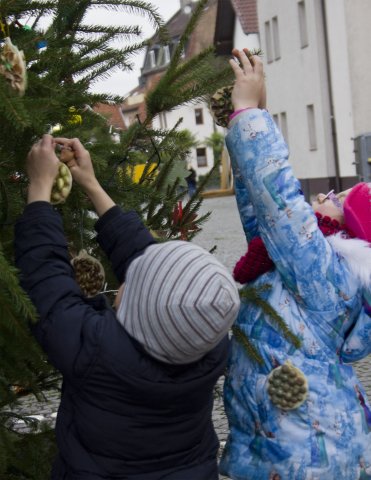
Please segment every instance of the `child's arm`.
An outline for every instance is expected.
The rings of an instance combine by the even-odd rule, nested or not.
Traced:
[[[235,195],[238,207],[240,217],[247,241],[248,243],[253,238],[259,235],[258,226],[253,204],[252,205],[249,193],[245,185],[239,169],[237,159],[234,154],[234,150],[229,152],[234,176],[235,188]],[[233,96],[232,101],[236,111],[257,106],[262,109],[266,109],[266,90],[264,82],[262,86],[258,91],[257,99],[251,97],[245,98],[240,95],[244,95],[246,89],[240,89],[240,92],[235,89],[232,91]],[[239,57],[239,51],[233,48],[232,53],[235,57]],[[242,49],[246,55],[250,55],[248,49]],[[231,60],[232,69],[236,64],[235,60]]]
[[[100,218],[95,226],[98,233],[97,239],[111,262],[116,275],[120,283],[124,282],[126,269],[130,263],[136,256],[140,255],[147,246],[156,242],[135,211],[123,212],[103,189],[96,177],[89,152],[85,149],[78,139],[55,138],[55,142],[73,151],[75,157],[67,163],[74,180],[83,190],[92,202],[97,213]]]
[[[237,160],[237,166],[254,207],[261,235],[269,254],[287,287],[310,308],[314,310],[332,310],[339,301],[340,289],[350,296],[353,288],[346,283],[350,281],[344,273],[344,267],[339,261],[319,229],[315,215],[300,193],[300,184],[294,176],[288,161],[288,149],[272,118],[268,113],[257,108],[253,108],[241,113],[230,130],[226,139],[228,149]],[[234,90],[235,108],[242,108],[257,105],[264,79],[262,63],[259,57],[253,57],[253,64],[248,60],[247,56],[240,52],[241,67],[234,62],[230,62],[237,76]]]
[[[104,324],[103,320],[106,315],[115,315],[107,310],[99,312],[87,304],[79,287],[74,277],[60,215],[55,211],[48,201],[35,201],[26,206],[22,216],[18,220],[15,227],[15,257],[16,265],[20,272],[20,283],[33,302],[38,312],[38,321],[32,328],[35,336],[53,365],[60,370],[62,374],[71,379],[76,379],[84,374],[99,347],[99,339]]]
[[[54,179],[57,174],[59,161],[54,150],[55,144],[51,135],[44,135],[42,139],[33,146],[27,158],[27,170],[29,179],[28,204],[15,226],[15,259],[21,275],[21,284],[35,305],[40,319],[33,328],[34,334],[55,367],[72,380],[84,374],[92,359],[98,346],[103,324],[102,320],[105,315],[115,315],[108,310],[98,312],[87,304],[74,277],[60,215],[54,210],[50,203],[50,196]]]
[[[55,138],[54,141],[66,148],[71,149],[75,157],[66,163],[68,166],[75,182],[80,185],[80,186],[87,195],[93,204],[96,211],[99,217],[103,216],[107,211],[115,205],[115,203],[104,190],[99,183],[95,175],[94,169],[89,152],[84,147],[78,139]]]
[[[118,325],[113,310],[106,305],[98,309],[92,307],[90,302],[85,298],[75,280],[61,218],[50,204],[50,195],[54,179],[58,171],[58,160],[54,151],[55,144],[51,136],[46,136],[31,149],[27,161],[27,169],[29,178],[28,203],[15,228],[15,251],[16,263],[21,275],[21,284],[32,300],[38,312],[39,320],[33,328],[36,337],[55,367],[72,380],[84,375],[99,348],[101,336],[107,321],[111,321],[114,326]],[[107,196],[98,190],[93,196],[96,207],[102,216],[101,221],[110,216],[112,211],[118,210],[120,215],[124,215]],[[127,235],[135,233],[135,229],[131,226]],[[91,160],[86,155],[85,160]]]
[[[258,225],[255,213],[253,204],[251,202],[248,190],[247,190],[243,181],[236,167],[234,167],[232,161],[232,167],[234,175],[235,187],[235,195],[239,213],[242,225],[245,235],[248,244],[251,240],[251,239],[259,235]]]

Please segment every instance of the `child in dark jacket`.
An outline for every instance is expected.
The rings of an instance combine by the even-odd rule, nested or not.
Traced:
[[[53,466],[52,479],[77,480],[218,480],[216,458],[218,442],[212,423],[213,387],[224,369],[228,350],[227,332],[236,317],[239,306],[239,297],[234,281],[223,266],[211,255],[199,247],[186,242],[174,241],[157,244],[135,212],[123,212],[104,191],[96,179],[89,154],[78,140],[55,139],[46,134],[32,149],[26,162],[29,178],[28,203],[16,226],[15,244],[17,265],[21,273],[21,283],[38,310],[39,321],[34,330],[35,335],[51,362],[63,374],[63,389],[56,427],[59,454]],[[74,180],[87,194],[100,217],[96,225],[98,242],[111,260],[113,268],[121,284],[116,300],[116,311],[110,307],[103,295],[85,299],[75,279],[69,256],[61,218],[50,204],[51,189],[58,170],[58,159],[55,154],[56,143],[73,150],[74,158],[68,164]]]

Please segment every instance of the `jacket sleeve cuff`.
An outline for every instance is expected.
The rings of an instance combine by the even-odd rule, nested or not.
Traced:
[[[259,117],[260,116],[265,112],[268,110],[256,108],[246,108],[248,109],[243,109],[239,111],[233,113],[235,113],[236,114],[230,117],[230,121],[228,127],[230,129],[243,118],[247,119],[248,118],[254,119]]]
[[[95,230],[99,233],[104,229],[107,224],[108,224],[117,217],[121,215],[122,213],[121,208],[116,205],[112,207],[99,218],[95,225]]]
[[[46,201],[36,201],[26,205],[24,209],[23,215],[27,215],[28,218],[37,217],[43,214],[44,213],[49,214],[54,211],[54,208],[51,203],[50,203]]]

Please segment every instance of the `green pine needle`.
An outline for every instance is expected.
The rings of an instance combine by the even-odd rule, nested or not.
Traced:
[[[257,363],[263,366],[264,362],[264,361],[262,357],[259,352],[250,341],[247,336],[241,329],[241,328],[235,325],[232,328],[232,332],[237,341],[242,345],[245,351],[249,358],[250,358]]]
[[[260,308],[266,316],[270,317],[282,333],[285,339],[291,343],[296,347],[294,348],[300,348],[301,344],[301,340],[290,330],[285,321],[272,307],[272,306],[261,297],[260,293],[265,292],[271,288],[271,285],[265,284],[259,287],[251,287],[253,286],[246,287],[242,290],[240,292],[241,299],[245,301],[250,302]]]

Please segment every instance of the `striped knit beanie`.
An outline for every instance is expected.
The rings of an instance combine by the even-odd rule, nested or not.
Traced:
[[[238,291],[233,279],[225,267],[220,264],[213,256],[200,247],[185,241],[171,241],[147,247],[146,251],[131,263],[126,274],[125,288],[117,313],[118,319],[128,333],[141,344],[151,356],[161,361],[172,364],[184,364],[196,361],[212,350],[227,333],[237,315],[240,303]]]

